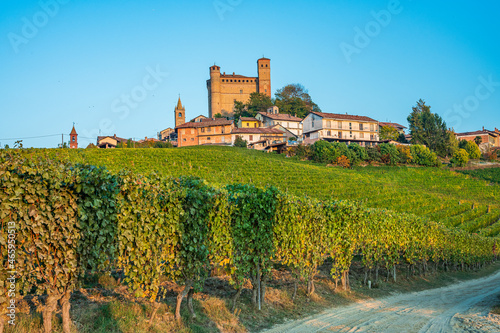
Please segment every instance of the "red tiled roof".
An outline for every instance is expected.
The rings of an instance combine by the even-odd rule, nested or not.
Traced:
[[[303,120],[302,119],[291,115],[289,114],[275,114],[264,112],[259,112],[261,115],[269,118],[274,120],[291,121],[299,122]]]
[[[456,136],[460,136],[458,137],[465,136],[469,136],[478,135],[476,136],[488,134],[495,137],[499,135],[498,134],[492,131],[485,130],[483,131],[476,131],[470,132],[456,133]]]
[[[387,122],[379,122],[379,125],[382,126],[388,126],[393,127],[397,129],[403,129],[408,128],[404,126],[397,123]]]
[[[176,129],[179,128],[198,128],[214,126],[218,126],[231,125],[233,122],[233,120],[228,120],[224,118],[219,118],[215,119],[205,119],[201,122],[191,122],[185,123],[176,127]]]
[[[371,118],[365,116],[361,116],[344,114],[322,113],[324,112],[311,112],[311,113],[319,116],[325,118],[330,119],[351,120],[358,121],[375,122],[379,122]]]
[[[126,139],[114,136],[98,136],[97,139],[98,143],[99,142],[104,139],[107,138],[111,138],[117,141],[118,142],[126,142],[129,140],[127,139]]]
[[[77,135],[77,133],[73,125],[72,132],[71,130],[70,135]]]
[[[272,128],[234,128],[231,133],[234,134],[282,134],[285,132]]]
[[[256,118],[252,117],[240,117],[240,120],[243,121],[258,121]]]

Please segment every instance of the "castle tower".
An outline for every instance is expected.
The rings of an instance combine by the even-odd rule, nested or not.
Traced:
[[[220,67],[215,65],[210,68],[210,79],[207,83],[207,87],[209,91],[209,118],[211,118],[215,115],[221,112],[221,80]]]
[[[179,95],[178,103],[174,111],[175,123],[175,127],[177,127],[185,123],[185,109],[182,105],[181,100]]]
[[[75,149],[79,148],[78,147],[77,137],[78,135],[73,124],[72,132],[71,130],[70,137],[70,148]]]
[[[270,97],[271,97],[271,78],[270,59],[266,58],[262,58],[257,61],[258,67],[258,78],[259,82],[258,87],[258,92],[266,95]]]

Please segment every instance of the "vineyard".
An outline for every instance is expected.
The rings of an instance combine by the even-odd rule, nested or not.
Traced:
[[[498,182],[500,182],[500,168],[495,168],[468,172],[470,176],[460,174],[443,169],[416,167],[357,167],[353,169],[332,168],[288,158],[281,155],[265,154],[257,151],[227,147],[192,147],[180,149],[61,150],[37,150],[27,154],[47,156],[61,160],[105,166],[113,173],[125,170],[146,174],[155,173],[162,176],[176,177],[190,175],[202,178],[214,186],[223,186],[235,183],[252,184],[259,187],[272,185],[284,192],[301,197],[305,196],[321,200],[350,200],[364,203],[368,207],[383,208],[400,212],[410,212],[418,216],[438,222],[450,227],[456,227],[486,236],[498,236],[500,232],[500,194]],[[473,178],[480,173],[485,182]]]
[[[320,266],[328,262],[332,279],[349,290],[349,271],[355,257],[360,258],[365,271],[383,272],[396,282],[396,266],[405,265],[410,274],[448,269],[477,269],[497,259],[498,239],[470,233],[469,230],[487,230],[497,207],[487,205],[490,197],[499,196],[493,191],[480,191],[483,183],[442,171],[383,169],[370,177],[374,169],[348,170],[333,169],[245,152],[242,156],[260,166],[256,171],[237,164],[240,160],[223,149],[187,150],[148,150],[75,152],[59,151],[56,159],[48,159],[44,151],[2,152],[0,156],[0,248],[2,255],[2,272],[0,290],[1,309],[6,312],[9,292],[6,271],[15,269],[17,290],[23,295],[48,295],[42,308],[45,330],[50,333],[53,314],[61,304],[64,332],[70,332],[70,294],[80,286],[86,273],[107,271],[122,275],[124,283],[139,297],[149,300],[153,306],[152,321],[161,303],[160,282],[166,279],[184,287],[177,297],[175,316],[179,321],[181,304],[184,298],[193,317],[193,294],[203,288],[205,279],[215,270],[227,276],[235,291],[231,307],[236,308],[246,281],[251,282],[252,302],[260,309],[266,290],[266,281],[274,264],[284,265],[295,278],[295,287],[304,280],[309,296],[315,293],[314,279]],[[313,195],[302,180],[308,174],[315,174],[317,198],[308,198],[303,194]],[[404,193],[384,181],[395,176],[409,183]],[[433,216],[449,225],[460,225],[468,231],[446,227],[425,217]],[[181,154],[203,152],[198,163],[193,159],[183,159]],[[460,193],[479,197],[471,204],[455,196]],[[419,193],[413,186],[422,183],[427,184],[427,191]],[[85,161],[94,164],[106,164],[112,171],[79,162]],[[351,182],[363,184],[351,193],[348,186]],[[140,172],[119,170],[126,164]],[[196,170],[211,182],[185,174],[196,175]],[[409,194],[419,210],[407,203]],[[272,182],[273,176],[280,188],[265,185]],[[448,198],[450,206],[446,206],[437,198]],[[477,184],[466,191],[460,184]],[[9,260],[12,248],[16,252],[15,261]],[[287,170],[296,172],[280,181]],[[445,181],[451,182],[441,188],[434,184]],[[154,170],[159,174],[147,175],[140,174]],[[16,223],[14,237],[9,227]],[[328,181],[319,182],[321,173]],[[401,213],[396,210],[421,214]]]

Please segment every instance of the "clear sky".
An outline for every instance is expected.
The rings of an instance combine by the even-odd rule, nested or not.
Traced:
[[[95,141],[98,134],[133,138],[156,137],[157,132],[174,125],[174,108],[180,93],[188,119],[208,114],[207,80],[210,66],[217,63],[223,72],[257,76],[257,59],[264,56],[271,59],[272,92],[290,83],[302,83],[323,112],[356,114],[407,125],[406,119],[416,101],[421,98],[452,127],[458,132],[500,127],[500,2],[495,0],[483,1],[377,1],[298,1],[224,0],[183,1],[49,0],[36,1],[0,0],[0,145],[13,144],[9,138],[46,137],[22,140],[25,147],[57,147],[63,133],[65,142],[75,121],[81,147]]]

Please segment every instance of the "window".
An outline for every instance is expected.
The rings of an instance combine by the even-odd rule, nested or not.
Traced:
[[[231,82],[233,82],[232,78],[230,81]]]
[[[339,131],[338,133],[338,137],[341,138],[342,138],[342,132]]]
[[[221,138],[221,142],[224,143],[225,142],[225,138],[223,135]]]
[[[254,122],[254,128],[258,127],[257,126],[256,122],[255,124]]]
[[[211,138],[209,137],[207,137],[207,140],[211,140]]]
[[[223,80],[222,78],[222,82],[225,82],[224,78]]]
[[[253,141],[253,135],[249,135],[249,141]]]
[[[312,120],[312,125],[310,126],[314,127],[314,120]]]
[[[338,123],[338,128],[341,129],[342,129],[342,123],[340,120]]]
[[[183,138],[183,142],[186,142],[186,138]]]
[[[241,80],[238,80],[238,82],[241,82]]]
[[[362,132],[363,128],[363,124],[359,124],[359,128]]]
[[[329,128],[331,128],[331,121],[327,121],[326,123],[326,127]]]
[[[372,124],[370,124],[370,131],[374,131],[374,125]]]
[[[209,126],[207,129],[208,134],[209,133],[211,132],[211,128]]]
[[[243,94],[243,90],[240,90],[240,94]]]
[[[266,94],[267,93],[267,89],[265,89]]]
[[[75,142],[75,137],[72,137],[72,141]]]
[[[364,138],[364,133],[360,133],[360,138]]]
[[[349,123],[349,129],[352,130],[352,123]]]
[[[191,141],[194,141],[194,138],[191,138]]]
[[[264,67],[263,63],[262,65],[261,63],[261,67]]]
[[[328,130],[327,132],[327,136],[331,136],[331,131]]]
[[[201,128],[201,132],[204,133],[205,132],[205,128]]]
[[[352,131],[350,131],[350,136],[352,139],[353,134],[352,136]]]

